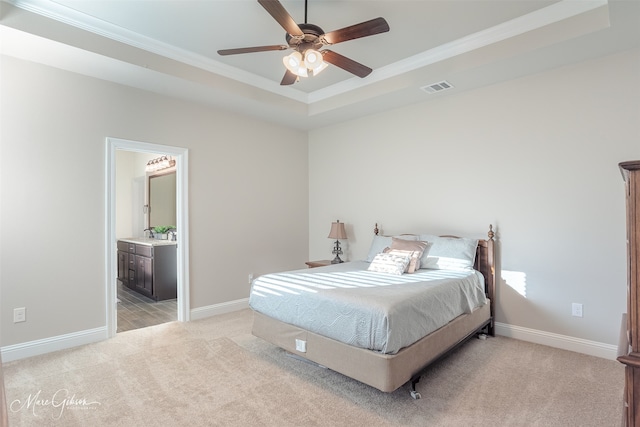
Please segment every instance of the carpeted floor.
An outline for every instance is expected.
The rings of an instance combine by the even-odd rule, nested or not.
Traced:
[[[11,426],[360,426],[501,426],[588,427],[619,426],[621,421],[624,368],[616,362],[501,337],[471,341],[429,369],[417,386],[423,397],[419,400],[410,399],[407,385],[392,393],[383,393],[334,372],[288,356],[283,351],[251,335],[251,311],[245,310],[188,323],[171,323],[120,333],[111,340],[4,364],[4,373]]]

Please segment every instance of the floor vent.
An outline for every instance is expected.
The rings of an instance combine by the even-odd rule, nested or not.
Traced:
[[[444,91],[453,88],[453,85],[446,81],[442,81],[440,82],[428,85],[422,87],[420,88],[429,94],[432,94]]]

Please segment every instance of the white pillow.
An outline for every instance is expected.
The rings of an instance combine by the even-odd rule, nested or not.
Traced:
[[[405,255],[386,253],[378,253],[368,267],[369,271],[392,274],[395,275],[402,275],[405,271],[411,259],[410,255]]]
[[[478,239],[443,237],[424,234],[420,236],[420,240],[425,240],[433,244],[432,245],[427,255],[426,260],[421,261],[421,268],[459,270],[468,270],[473,269],[478,241]]]
[[[367,262],[372,262],[377,254],[382,253],[384,249],[391,246],[392,240],[392,236],[384,236],[374,235],[366,261]]]

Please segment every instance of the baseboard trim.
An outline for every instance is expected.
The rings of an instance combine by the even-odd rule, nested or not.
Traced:
[[[98,328],[90,329],[23,343],[1,347],[0,352],[3,362],[8,362],[61,350],[105,340],[109,338],[107,327],[103,326]],[[228,313],[244,309],[249,307],[248,298],[197,308],[190,311],[191,316],[191,320],[201,319],[215,315]]]
[[[190,320],[196,320],[205,318],[216,315],[228,313],[244,309],[249,308],[249,299],[247,298],[242,299],[196,308],[190,311]]]
[[[497,335],[585,354],[612,360],[616,360],[618,351],[617,346],[578,338],[496,322],[495,329]],[[101,327],[3,347],[0,350],[3,362],[7,362],[66,349],[108,339],[107,327]],[[191,320],[197,320],[220,314],[224,314],[244,309],[249,307],[249,300],[247,298],[198,308],[190,310]]]
[[[612,360],[616,360],[617,356],[617,346],[553,333],[531,329],[513,325],[496,322],[495,327],[496,334],[507,337],[549,346],[580,353]]]
[[[28,342],[7,346],[0,348],[3,362],[11,361],[48,353],[104,340],[108,338],[107,327],[100,327],[98,328],[90,329]]]

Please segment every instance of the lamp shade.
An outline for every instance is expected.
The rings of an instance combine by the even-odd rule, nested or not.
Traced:
[[[337,239],[347,239],[346,231],[345,230],[344,223],[341,223],[338,219],[337,221],[332,223],[330,232],[328,238],[339,240]]]

